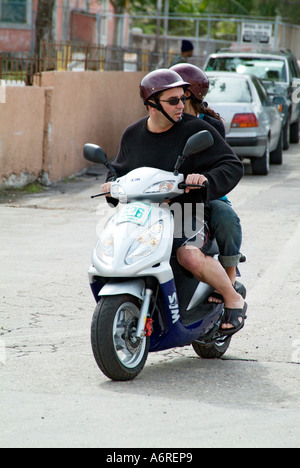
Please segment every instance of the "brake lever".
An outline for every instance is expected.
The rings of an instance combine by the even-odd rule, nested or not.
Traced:
[[[103,196],[110,195],[110,192],[104,192],[106,193],[102,193],[97,195],[91,196],[92,199]]]

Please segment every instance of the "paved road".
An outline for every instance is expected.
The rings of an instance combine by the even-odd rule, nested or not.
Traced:
[[[254,177],[248,173],[230,197],[241,218],[244,230],[244,249],[249,262],[242,266],[243,279],[248,289],[249,316],[245,329],[234,338],[225,359],[211,362],[199,359],[190,347],[150,355],[145,369],[135,381],[123,383],[110,382],[99,371],[92,356],[89,337],[91,316],[95,306],[89,290],[86,272],[89,266],[91,250],[96,240],[96,224],[101,229],[105,204],[97,199],[90,201],[90,195],[97,192],[102,177],[82,177],[76,183],[62,184],[43,193],[20,198],[8,197],[0,207],[1,226],[0,285],[1,312],[0,321],[0,447],[153,447],[300,447],[300,324],[299,309],[300,287],[300,148],[294,146],[285,155],[284,166],[272,168],[269,177]]]

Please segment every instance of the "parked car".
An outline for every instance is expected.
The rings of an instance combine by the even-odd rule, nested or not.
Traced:
[[[270,98],[261,81],[253,75],[242,75],[238,73],[207,72],[210,83],[210,89],[206,99],[213,110],[220,114],[224,121],[227,141],[241,159],[250,158],[254,175],[268,175],[270,164],[282,164],[282,117],[277,107],[284,99],[280,97]]]
[[[286,102],[284,110],[283,148],[288,149],[290,143],[299,143],[300,119],[300,103],[296,100],[292,98],[296,86],[297,78],[300,79],[300,72],[296,58],[289,50],[282,50],[274,52],[269,51],[261,51],[258,53],[241,51],[237,52],[221,50],[217,53],[209,56],[204,68],[207,71],[223,71],[253,74],[262,80],[270,95],[280,95],[286,97]]]

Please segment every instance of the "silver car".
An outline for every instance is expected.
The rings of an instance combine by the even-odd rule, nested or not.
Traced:
[[[297,82],[300,77],[300,70],[298,66],[296,58],[291,51],[282,49],[273,51],[271,50],[250,51],[222,49],[216,53],[209,56],[205,65],[204,69],[213,72],[236,72],[254,75],[262,81],[269,94],[277,94],[286,98],[284,117],[283,142],[283,149],[288,149],[290,143],[299,143],[300,121],[300,102],[292,97],[293,92],[298,86]]]
[[[226,132],[227,141],[241,159],[250,158],[254,175],[268,175],[270,164],[282,164],[282,127],[283,121],[278,106],[284,98],[278,97],[271,99],[261,81],[254,76],[227,72],[207,72],[210,82],[210,89],[206,99],[210,107],[222,117]]]

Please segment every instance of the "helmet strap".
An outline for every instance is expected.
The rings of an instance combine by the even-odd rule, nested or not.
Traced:
[[[153,103],[149,101],[148,101],[144,104],[147,105],[158,110],[159,111],[174,125],[181,121],[183,119],[181,119],[177,122],[172,119],[163,108],[163,107],[160,103],[158,99],[156,98],[155,100],[156,104]]]

